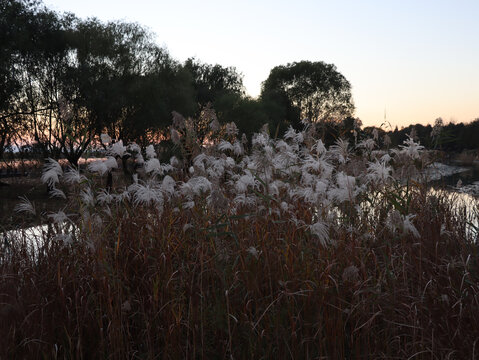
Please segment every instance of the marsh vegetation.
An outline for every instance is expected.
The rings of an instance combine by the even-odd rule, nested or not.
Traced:
[[[65,197],[68,204],[63,210],[42,215],[47,225],[40,230],[35,248],[21,232],[4,235],[1,261],[2,357],[21,356],[84,358],[405,358],[469,358],[476,355],[478,313],[477,202],[461,206],[447,191],[429,191],[425,169],[433,160],[428,152],[410,138],[399,148],[379,151],[376,138],[365,139],[355,145],[341,139],[327,148],[309,124],[301,132],[290,128],[283,138],[272,139],[266,129],[243,143],[234,123],[218,127],[212,119],[207,143],[200,143],[189,120],[176,114],[172,137],[179,155],[162,162],[161,143],[143,148],[135,144],[108,143],[104,159],[90,163],[85,172],[72,168],[64,170],[53,160],[47,161],[42,177],[54,196]],[[133,175],[117,177],[107,191],[107,176],[111,171],[123,174],[121,158],[127,155],[136,165]],[[34,203],[25,198],[16,207],[26,218],[39,215]]]

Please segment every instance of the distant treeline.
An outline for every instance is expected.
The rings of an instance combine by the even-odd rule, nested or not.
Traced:
[[[479,150],[479,118],[469,123],[451,123],[445,124],[441,118],[437,118],[433,126],[417,124],[402,128],[400,130],[396,127],[394,130],[386,131],[379,129],[378,130],[383,136],[387,134],[390,140],[390,146],[394,147],[401,144],[410,136],[427,148],[440,150],[448,152],[461,152],[465,150]],[[371,133],[375,127],[366,127],[363,132]]]

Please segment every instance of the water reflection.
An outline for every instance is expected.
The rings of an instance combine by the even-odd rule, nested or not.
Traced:
[[[52,223],[37,225],[29,227],[10,230],[0,233],[0,239],[2,239],[1,247],[5,256],[11,252],[12,247],[18,245],[29,253],[32,258],[36,258],[44,247],[49,244],[58,243],[62,245],[67,245],[72,243],[75,236],[78,232],[78,228],[70,222],[66,222],[62,223]]]
[[[479,196],[479,168],[478,164],[473,166],[466,166],[461,168],[465,170],[440,178],[432,183],[432,185],[437,187],[439,186],[448,188],[454,191],[454,192],[465,193],[475,196]]]

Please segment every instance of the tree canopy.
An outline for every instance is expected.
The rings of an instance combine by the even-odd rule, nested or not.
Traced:
[[[263,84],[261,96],[257,99],[246,96],[241,73],[234,68],[204,63],[191,57],[182,64],[169,56],[167,51],[155,43],[153,34],[140,25],[118,21],[106,23],[94,18],[80,19],[72,14],[60,14],[45,8],[40,0],[0,0],[0,41],[2,45],[0,53],[0,154],[16,138],[31,139],[43,157],[65,157],[74,165],[82,154],[104,130],[116,139],[143,144],[168,133],[173,110],[191,119],[197,128],[204,127],[205,114],[214,114],[220,125],[235,121],[240,132],[249,135],[268,123],[271,135],[282,135],[289,126],[300,127],[300,121],[306,118],[313,123],[340,123],[354,113],[350,84],[334,65],[321,62],[302,61],[275,67]]]
[[[306,119],[313,123],[330,121],[335,122],[340,122],[345,118],[353,115],[354,107],[351,92],[351,85],[342,74],[337,71],[335,65],[322,62],[301,61],[279,66],[272,69],[269,76],[263,84],[261,96],[263,99],[280,98],[283,100],[285,107],[290,106],[298,107],[301,120]]]

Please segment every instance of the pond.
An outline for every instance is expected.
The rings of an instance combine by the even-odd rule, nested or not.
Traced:
[[[445,171],[448,175],[444,176],[438,176],[432,183],[433,187],[442,187],[455,192],[466,194],[473,196],[479,196],[479,164],[475,164],[471,166],[448,166]]]

